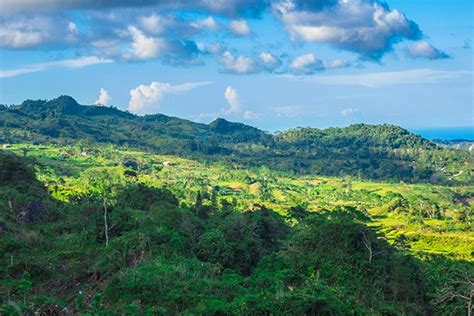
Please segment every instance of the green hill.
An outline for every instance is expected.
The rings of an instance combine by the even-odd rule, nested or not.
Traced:
[[[108,143],[151,151],[162,154],[169,154],[209,161],[219,161],[251,167],[267,166],[273,169],[300,174],[315,174],[333,176],[356,176],[361,178],[413,182],[450,183],[470,183],[472,179],[472,167],[470,153],[438,146],[397,126],[356,124],[343,128],[330,128],[322,130],[311,128],[300,128],[273,135],[244,124],[218,119],[208,124],[202,124],[160,114],[139,116],[110,107],[80,105],[70,96],[62,96],[53,100],[28,100],[18,105],[0,107],[0,143],[17,143],[21,142],[66,144],[87,143]]]

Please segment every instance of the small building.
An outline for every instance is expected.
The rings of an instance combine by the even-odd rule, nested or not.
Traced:
[[[2,148],[4,149],[8,149],[12,147],[11,146],[10,144],[3,144]]]

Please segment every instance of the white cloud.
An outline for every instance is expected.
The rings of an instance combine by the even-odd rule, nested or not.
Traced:
[[[246,120],[254,120],[259,118],[261,114],[248,110],[244,110],[242,105],[240,101],[239,93],[234,87],[228,86],[224,92],[224,96],[228,104],[228,108],[221,109],[221,114],[228,116],[232,116],[236,117],[237,116],[241,117]]]
[[[246,20],[232,20],[230,24],[230,28],[233,34],[240,36],[246,36],[250,34],[251,32],[251,30]]]
[[[239,99],[238,91],[230,86],[228,86],[225,91],[224,95],[227,101],[229,106],[227,109],[223,110],[223,113],[228,115],[231,114],[239,113],[241,110],[241,105]]]
[[[234,57],[231,52],[225,51],[222,55],[221,62],[225,71],[233,73],[242,74],[256,73],[258,70],[257,64],[254,59],[248,57],[242,56]]]
[[[288,31],[293,39],[326,43],[361,54],[366,58],[379,58],[396,43],[403,39],[418,40],[422,34],[417,25],[400,12],[389,8],[386,4],[378,0],[221,0],[217,1],[205,0],[150,0],[138,1],[128,0],[106,1],[82,0],[69,1],[59,0],[4,0],[6,7],[11,9],[10,13],[0,12],[0,48],[12,49],[49,48],[73,48],[79,55],[89,51],[91,55],[106,56],[118,60],[129,62],[159,59],[169,65],[199,65],[203,63],[203,55],[210,53],[222,66],[223,71],[240,74],[248,74],[267,71],[272,72],[282,65],[280,59],[268,52],[257,54],[226,52],[228,48],[211,45],[212,41],[228,44],[230,33],[240,36],[252,35],[253,31],[249,20],[265,12],[264,19],[272,19],[265,14],[274,14]],[[301,74],[310,74],[320,70],[348,66],[344,60],[322,61],[315,57],[309,64],[286,68],[286,70]],[[414,47],[412,55],[434,59],[442,57],[442,52],[427,49],[426,45],[422,49]],[[79,17],[67,10],[83,10]],[[279,57],[286,61],[286,55],[282,51]],[[195,41],[204,41],[208,43],[198,45]],[[181,15],[181,10],[191,14]],[[220,22],[223,17],[230,22]],[[261,47],[266,47],[268,43],[262,43]]]
[[[139,22],[142,28],[147,31],[153,34],[160,34],[164,32],[165,28],[165,27],[168,22],[166,19],[161,16],[154,14],[152,14],[148,16],[143,16],[139,18]]]
[[[449,58],[449,55],[438,49],[431,44],[425,41],[418,41],[413,44],[408,48],[408,52],[411,57],[418,58],[424,58],[433,60],[436,59],[440,59]]]
[[[0,70],[0,78],[6,78],[13,77],[25,74],[43,71],[53,68],[80,68],[92,65],[110,63],[114,61],[110,59],[101,58],[96,56],[87,56],[74,59],[70,59],[58,61],[43,63],[34,64],[19,68],[13,69],[4,70]]]
[[[139,29],[133,26],[129,26],[128,29],[132,38],[132,53],[125,56],[126,59],[132,59],[147,60],[157,58],[162,52],[166,50],[167,46],[166,41],[160,38],[156,38],[147,36]]]
[[[385,72],[378,72],[358,74],[343,75],[309,76],[302,78],[291,75],[282,75],[282,77],[290,79],[302,80],[318,84],[333,85],[348,85],[370,87],[372,88],[384,86],[399,85],[422,84],[429,84],[453,80],[467,76],[471,76],[474,74],[470,71],[458,70],[451,71],[447,70],[419,69],[414,69],[412,70],[408,70]]]
[[[282,63],[280,59],[269,52],[262,52],[259,56],[255,58],[243,56],[235,56],[229,51],[224,51],[220,58],[220,62],[222,66],[223,71],[231,73],[240,74],[248,74],[257,73],[262,71],[273,72],[276,68],[280,67]]]
[[[169,83],[154,82],[149,85],[141,85],[131,90],[130,91],[130,99],[128,109],[131,112],[141,115],[156,113],[160,102],[166,94],[175,94],[184,93],[200,87],[202,87],[213,83],[209,81],[199,82],[190,82],[176,85],[172,85]]]
[[[76,24],[72,22],[69,22],[67,27],[68,31],[72,34],[76,34],[78,33],[78,29]]]
[[[214,31],[218,28],[218,24],[217,23],[213,17],[207,17],[209,18],[199,20],[191,23],[191,26],[198,29],[208,29],[212,31]]]
[[[326,69],[343,68],[349,66],[348,62],[344,60],[340,59],[333,59],[335,60],[323,61],[323,64],[325,68]]]
[[[291,70],[295,73],[300,74],[311,74],[317,71],[323,70],[324,66],[321,60],[317,59],[315,55],[311,53],[299,56],[293,59],[293,60],[290,65]]]
[[[201,52],[210,54],[219,55],[223,52],[225,51],[225,49],[221,44],[217,43],[208,43],[198,42],[197,45],[198,48]]]
[[[307,7],[301,9],[302,1],[290,0],[283,0],[273,3],[273,11],[278,16],[293,38],[311,42],[321,42],[331,44],[337,47],[353,51],[368,57],[378,59],[386,52],[392,49],[392,45],[402,39],[418,39],[422,34],[417,24],[407,19],[405,15],[397,10],[392,10],[388,6],[373,0],[350,0],[328,1],[326,6],[315,7],[305,2]]]
[[[95,102],[96,105],[101,105],[106,106],[110,104],[112,98],[110,96],[107,90],[101,87],[98,99]]]
[[[269,71],[272,71],[277,68],[281,65],[281,62],[279,58],[268,52],[262,52],[259,57],[260,57],[261,63],[264,68]]]

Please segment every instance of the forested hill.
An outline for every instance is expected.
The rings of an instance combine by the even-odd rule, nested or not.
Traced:
[[[139,116],[110,107],[80,105],[70,96],[61,96],[52,100],[28,100],[18,105],[0,106],[0,143],[29,142],[33,143],[86,144],[107,143],[143,149],[163,154],[167,154],[258,167],[264,165],[274,169],[302,174],[317,174],[333,176],[357,176],[363,178],[413,182],[472,183],[472,166],[469,152],[440,147],[397,126],[356,124],[345,128],[330,128],[326,129],[300,128],[273,135],[244,124],[218,119],[209,124],[202,124],[160,114]]]

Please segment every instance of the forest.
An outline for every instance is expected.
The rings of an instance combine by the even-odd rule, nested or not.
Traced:
[[[48,144],[17,143],[6,145],[0,151],[0,246],[2,257],[0,269],[0,311],[7,315],[35,313],[43,315],[79,314],[84,315],[190,315],[282,315],[469,315],[473,307],[474,253],[473,188],[472,184],[436,185],[421,182],[411,184],[392,181],[372,181],[352,176],[333,177],[274,170],[265,165],[254,167],[221,161],[185,158],[111,144],[80,143],[73,145],[52,143]],[[297,130],[277,137],[283,143],[299,139],[298,146],[305,146],[316,131]],[[407,141],[432,146],[427,141],[411,136]]]
[[[472,313],[474,286],[474,230],[473,211],[474,191],[472,153],[465,146],[458,149],[449,144],[434,143],[397,126],[357,124],[342,128],[315,129],[302,127],[271,134],[250,126],[221,119],[202,124],[160,114],[139,116],[110,107],[79,105],[72,97],[63,96],[50,101],[28,100],[19,105],[0,106],[0,246],[2,257],[0,272],[0,314],[80,315],[242,315],[464,315]]]

